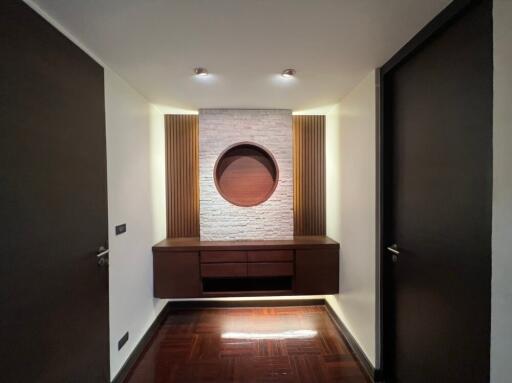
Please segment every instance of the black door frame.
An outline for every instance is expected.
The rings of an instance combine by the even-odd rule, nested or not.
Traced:
[[[376,295],[376,321],[377,353],[376,357],[377,363],[375,374],[375,381],[387,381],[389,377],[389,368],[387,364],[385,355],[392,351],[387,349],[389,334],[389,323],[386,317],[385,307],[390,298],[385,272],[385,247],[387,243],[386,239],[388,235],[385,223],[389,214],[386,208],[388,197],[386,193],[386,181],[389,170],[387,166],[389,157],[388,143],[389,135],[385,134],[388,130],[385,111],[386,105],[385,88],[387,75],[429,42],[431,38],[441,32],[461,16],[473,5],[482,1],[493,1],[491,0],[454,0],[422,29],[381,67],[376,70],[376,113],[377,117],[376,142],[376,199],[376,284],[377,288]]]

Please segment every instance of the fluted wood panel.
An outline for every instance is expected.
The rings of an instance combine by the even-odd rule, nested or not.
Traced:
[[[293,154],[294,176],[294,235],[325,235],[326,230],[325,159],[325,116],[315,115],[295,115],[293,119]]]
[[[197,115],[165,115],[166,136],[167,212],[167,234],[169,238],[192,237],[199,237],[199,128]]]

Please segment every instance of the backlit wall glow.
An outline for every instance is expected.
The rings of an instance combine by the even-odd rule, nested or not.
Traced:
[[[298,112],[293,114],[326,114],[326,209],[327,235],[340,243],[340,294],[325,297],[336,313],[348,329],[370,361],[375,367],[376,359],[376,308],[375,215],[376,187],[375,163],[376,157],[375,136],[376,132],[375,83],[375,73],[372,71],[348,94],[337,104],[331,106]]]

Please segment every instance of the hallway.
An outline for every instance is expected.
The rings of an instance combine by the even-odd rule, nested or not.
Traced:
[[[5,225],[0,234],[0,354],[3,383],[332,383],[511,383],[512,315],[512,70],[512,0],[108,0],[5,0],[0,3],[0,78],[0,221]]]

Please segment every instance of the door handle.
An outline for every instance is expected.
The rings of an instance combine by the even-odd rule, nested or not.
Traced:
[[[97,257],[99,258],[109,253],[109,249],[107,249],[103,246],[100,246],[99,250],[98,248]]]
[[[400,253],[398,249],[398,248],[397,244],[393,244],[393,245],[387,247],[387,250],[396,255],[399,255]]]
[[[108,262],[108,257],[105,256],[108,255],[109,251],[109,249],[107,249],[103,246],[100,246],[98,250],[96,255],[97,257],[97,262],[99,266],[103,266],[108,265],[109,261]]]
[[[397,244],[393,244],[393,245],[387,247],[387,250],[392,253],[392,262],[395,263],[398,261],[398,255],[400,255],[400,250],[399,252]]]

